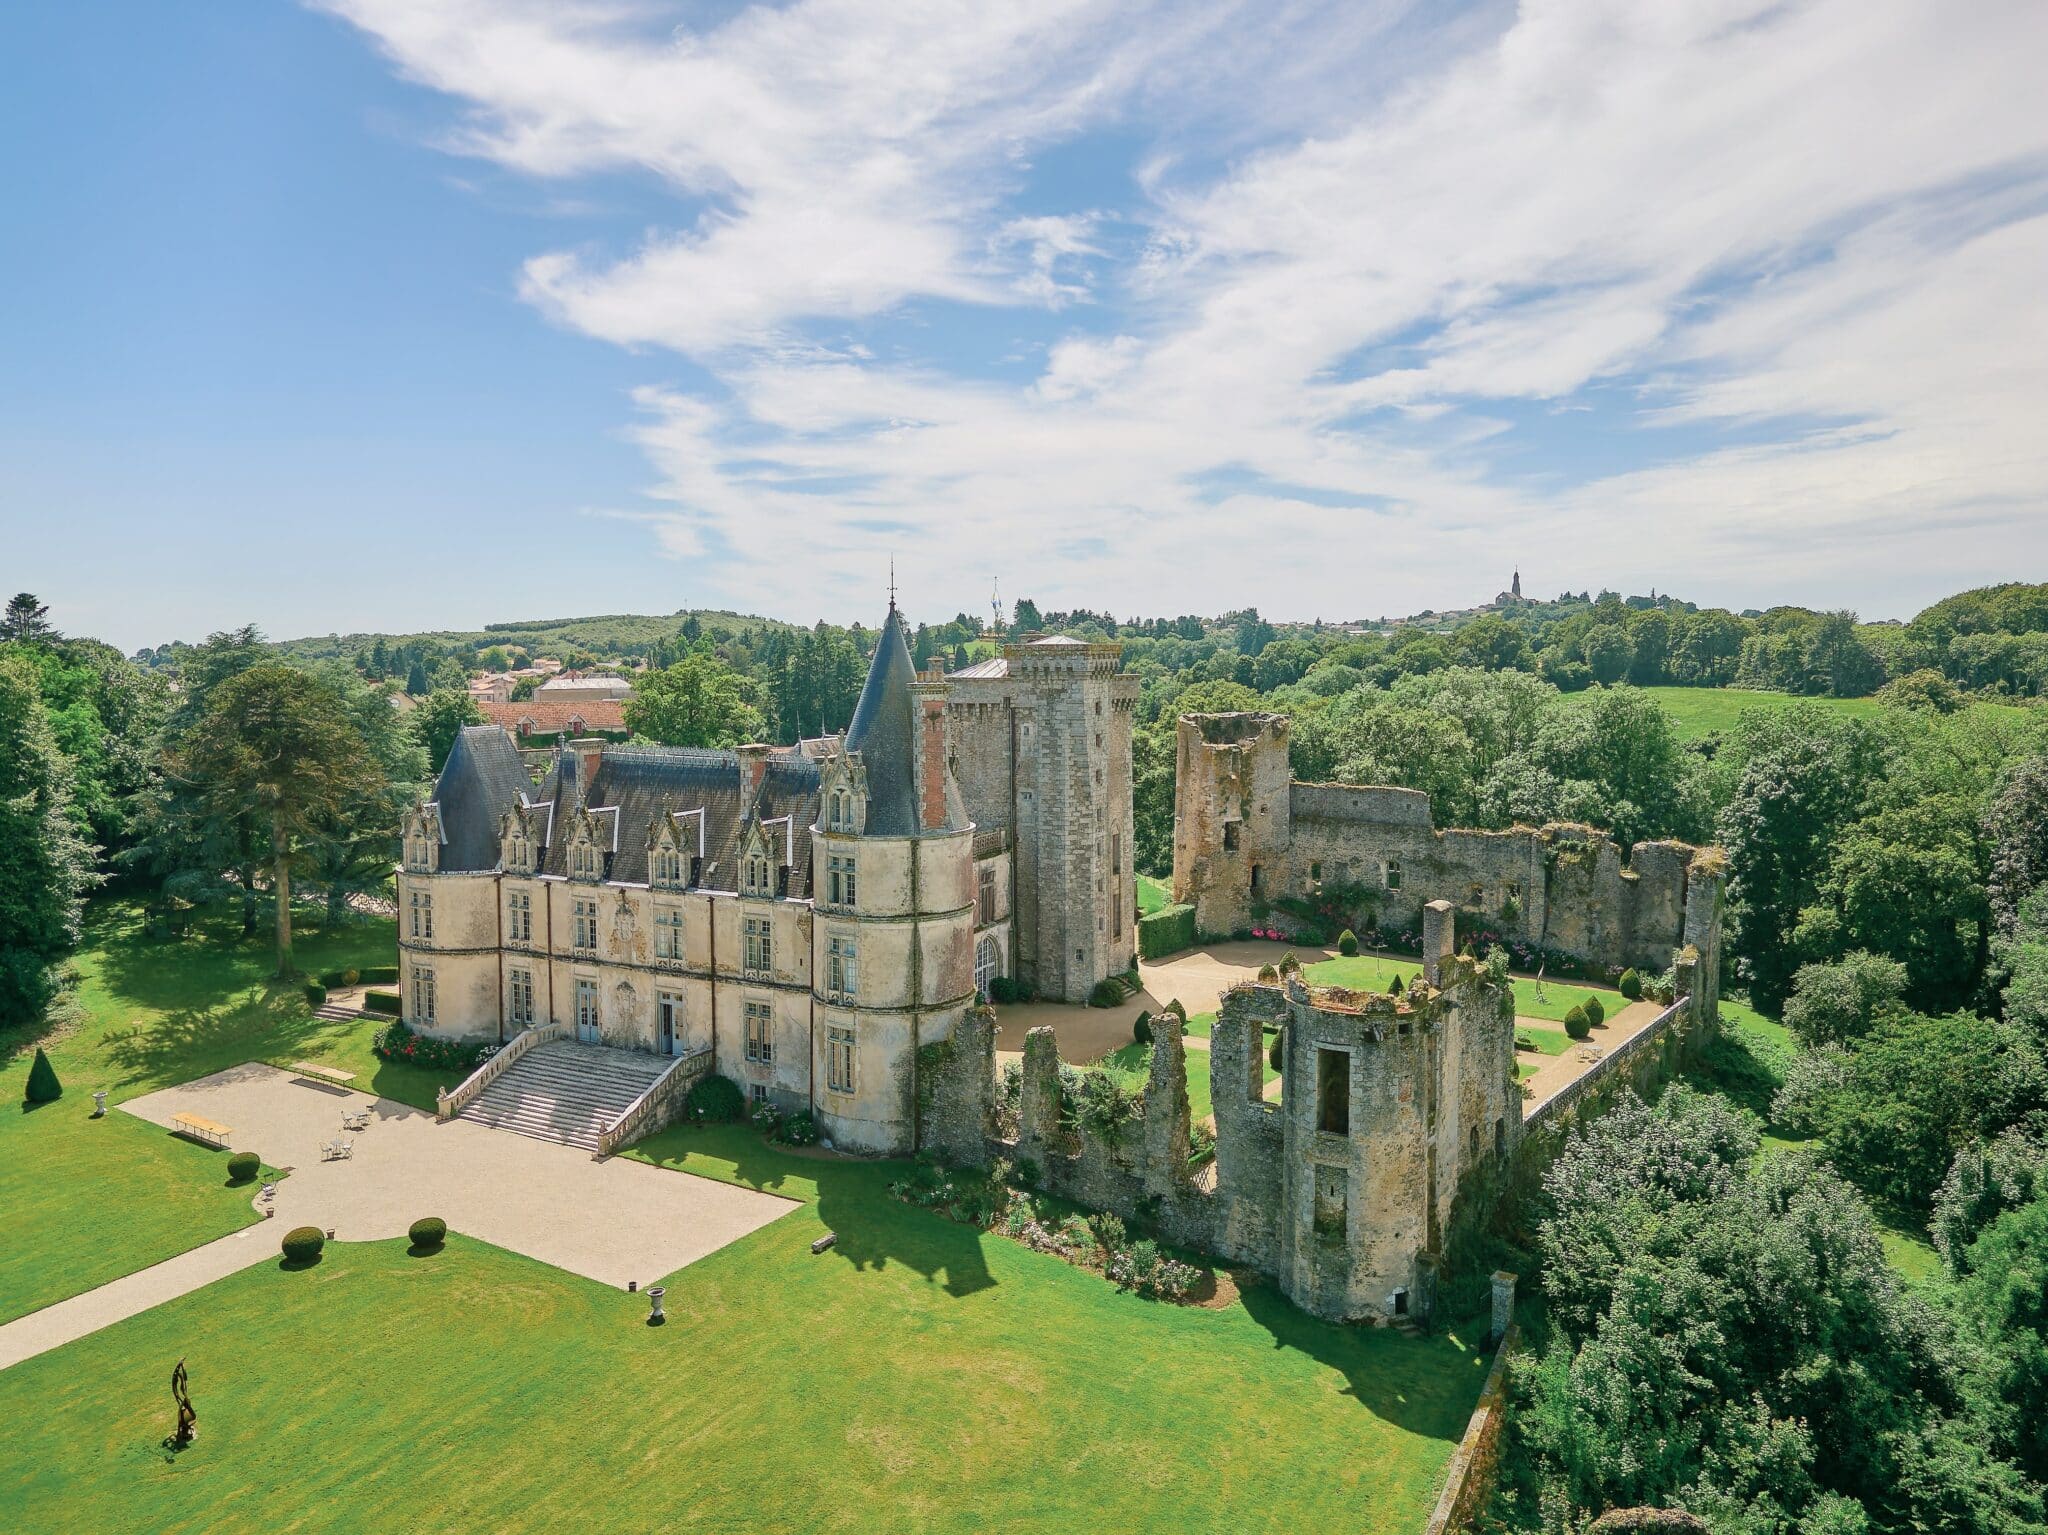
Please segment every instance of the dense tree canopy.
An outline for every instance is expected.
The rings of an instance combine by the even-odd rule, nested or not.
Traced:
[[[712,748],[729,746],[759,739],[764,725],[752,702],[750,686],[730,668],[709,655],[691,655],[669,667],[641,678],[625,708],[626,724],[637,735],[665,745]]]

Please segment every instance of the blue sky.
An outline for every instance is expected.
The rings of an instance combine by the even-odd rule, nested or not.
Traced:
[[[2048,575],[2047,130],[2030,65],[2048,53],[2048,11],[1997,0],[1958,10],[1897,0],[1533,0],[1519,6],[1050,0],[1027,8],[825,0],[773,8],[572,0],[217,0],[202,6],[89,3],[1,11],[0,529],[11,557],[0,585],[38,591],[64,628],[136,647],[253,619],[276,635],[704,605],[871,622],[891,554],[913,612],[980,611],[992,579],[1044,603],[1165,614],[1254,604],[1280,617],[1355,617],[1483,601],[1519,564],[1528,590],[1653,587],[1739,607],[1797,600],[1898,617],[1959,586]]]

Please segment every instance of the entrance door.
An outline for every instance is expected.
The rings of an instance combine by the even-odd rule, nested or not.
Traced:
[[[597,987],[595,982],[579,979],[576,983],[576,1037],[580,1042],[595,1044],[600,1041],[598,1016]]]
[[[680,1005],[678,999],[669,995],[661,995],[657,1001],[658,1031],[657,1048],[660,1055],[673,1057],[681,1055]]]

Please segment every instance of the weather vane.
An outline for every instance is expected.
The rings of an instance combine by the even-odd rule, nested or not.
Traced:
[[[894,574],[894,562],[892,554],[889,563],[889,606],[892,612],[896,607],[896,582]]]

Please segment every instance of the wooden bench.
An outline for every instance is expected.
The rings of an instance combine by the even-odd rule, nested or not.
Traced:
[[[357,1074],[343,1069],[301,1061],[292,1063],[288,1069],[296,1073],[318,1077],[341,1084],[353,1083]]]
[[[190,1113],[179,1113],[172,1117],[173,1134],[183,1135],[219,1149],[228,1149],[232,1133],[231,1128]]]

